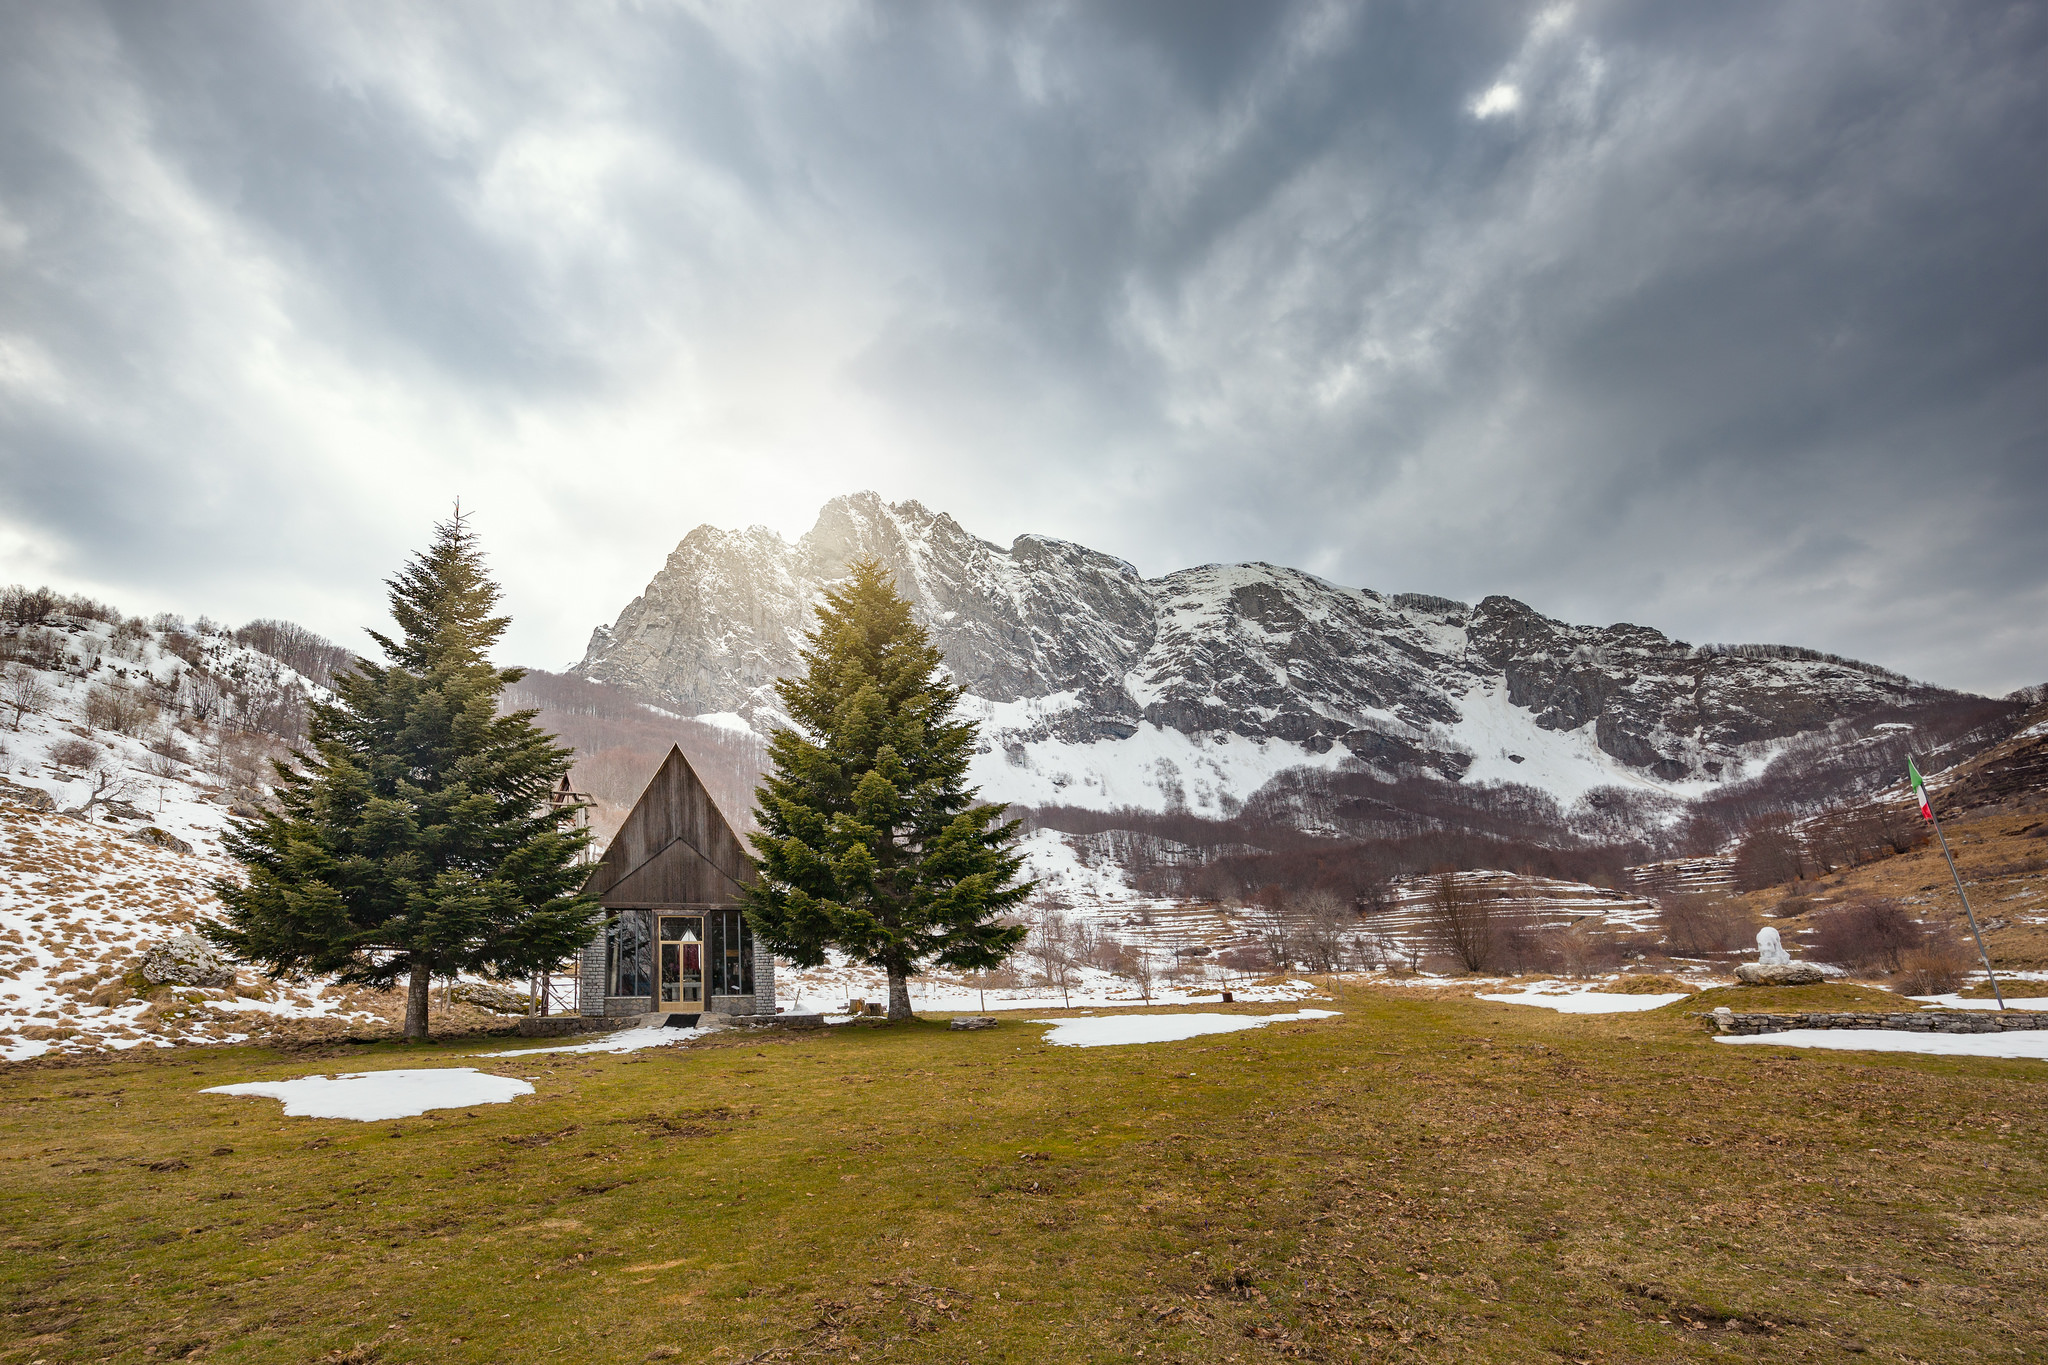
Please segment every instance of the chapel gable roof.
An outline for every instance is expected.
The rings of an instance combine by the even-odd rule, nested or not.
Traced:
[[[673,746],[584,886],[607,907],[733,905],[739,902],[742,888],[756,876],[742,845],[679,748]]]

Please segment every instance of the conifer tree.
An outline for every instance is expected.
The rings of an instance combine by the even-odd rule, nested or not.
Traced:
[[[868,558],[852,565],[845,586],[828,591],[802,656],[807,671],[775,686],[797,728],[781,728],[769,740],[770,773],[756,794],[760,831],[752,836],[760,881],[746,891],[747,915],[757,938],[803,967],[819,965],[830,947],[888,972],[891,1020],[912,1018],[907,980],[930,963],[969,970],[1000,965],[1027,931],[998,921],[1028,896],[1036,883],[1018,881],[1017,822],[1001,822],[1002,807],[980,803],[964,780],[977,729],[954,716],[962,690],[939,675],[943,660],[878,562]]]
[[[387,662],[360,661],[333,679],[334,700],[310,707],[308,746],[277,766],[277,811],[232,824],[223,842],[246,871],[246,879],[216,882],[226,922],[205,927],[208,938],[277,977],[335,973],[343,983],[385,987],[407,981],[406,1038],[425,1040],[431,979],[467,970],[514,976],[551,968],[590,938],[596,905],[578,892],[588,870],[577,862],[589,836],[574,826],[575,810],[552,808],[547,794],[570,768],[573,754],[534,724],[535,710],[497,715],[498,694],[524,670],[495,668],[486,657],[510,621],[490,614],[500,594],[460,511],[437,526],[435,542],[386,584],[399,639],[370,631]]]

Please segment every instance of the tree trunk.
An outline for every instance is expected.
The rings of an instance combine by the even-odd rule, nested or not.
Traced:
[[[889,1001],[888,1018],[892,1020],[914,1020],[908,989],[908,975],[902,968],[892,965],[888,968],[889,978]]]
[[[406,1042],[427,1041],[431,983],[431,967],[424,959],[414,958],[408,988],[405,1033]]]

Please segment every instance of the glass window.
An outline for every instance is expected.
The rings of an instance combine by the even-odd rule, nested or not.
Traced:
[[[607,928],[607,994],[619,996],[647,996],[652,994],[652,945],[649,932],[649,916],[636,912],[624,912]]]
[[[717,995],[747,995],[753,993],[751,932],[742,913],[737,910],[712,911],[707,917],[708,946],[712,971],[712,994]]]

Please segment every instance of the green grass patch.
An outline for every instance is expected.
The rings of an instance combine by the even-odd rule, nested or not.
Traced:
[[[1343,1017],[1160,1045],[1056,1050],[1018,1018],[987,1031],[851,1026],[633,1054],[469,1058],[506,1045],[371,1046],[296,1053],[229,1047],[0,1068],[0,1199],[5,1305],[0,1361],[642,1361],[1240,1361],[1642,1361],[1830,1359],[1855,1346],[1914,1360],[2048,1357],[2040,1303],[2048,1300],[2048,1067],[2037,1063],[1724,1047],[1678,1012],[1586,1017],[1478,1001],[1341,991]],[[537,1093],[513,1102],[375,1124],[284,1118],[276,1101],[199,1094],[202,1087],[323,1072],[446,1064],[532,1078]]]
[[[1879,986],[1854,983],[1825,982],[1807,986],[1775,987],[1730,986],[1709,989],[1660,1009],[1675,1013],[1709,1011],[1723,1005],[1738,1013],[1866,1012],[1905,1013],[1921,1011],[1923,1004]]]

